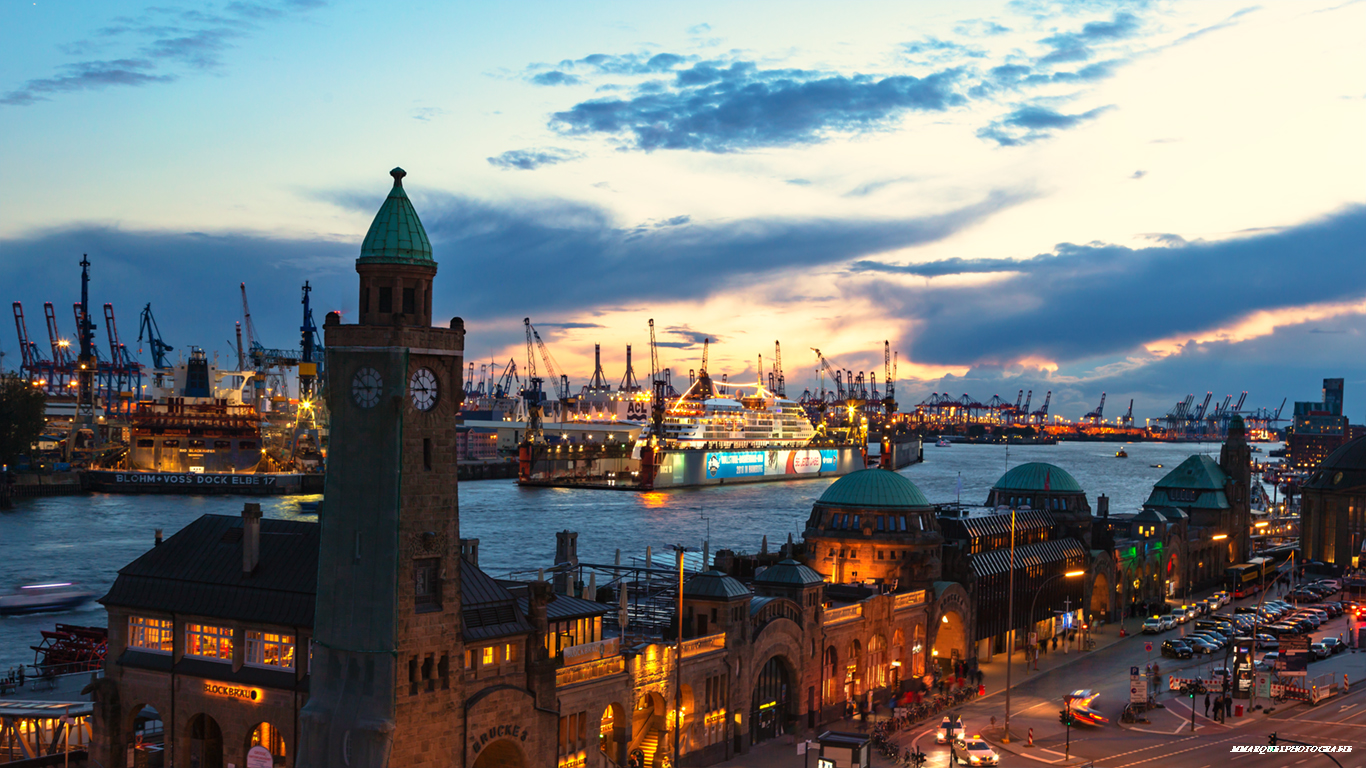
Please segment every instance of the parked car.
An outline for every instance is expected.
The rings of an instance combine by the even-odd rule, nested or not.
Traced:
[[[1328,647],[1322,642],[1317,642],[1312,644],[1311,642],[1310,649],[1312,660],[1319,660],[1327,658],[1331,653]]]
[[[1176,628],[1176,619],[1170,614],[1157,617],[1162,624],[1162,630],[1168,630]]]
[[[1219,649],[1216,645],[1200,637],[1188,638],[1187,642],[1194,653],[1199,653],[1207,655],[1216,653]]]
[[[1256,647],[1260,649],[1279,650],[1279,640],[1275,637],[1269,634],[1259,634],[1256,638]]]
[[[1266,664],[1269,670],[1274,670],[1276,661],[1280,656],[1279,652],[1272,651],[1264,654],[1261,661]]]
[[[1154,616],[1144,621],[1142,632],[1146,634],[1156,634],[1160,633],[1168,628],[1159,617]]]
[[[1340,642],[1337,637],[1325,637],[1320,642],[1327,647],[1331,654],[1335,654],[1343,652],[1346,648],[1345,643]]]
[[[1161,647],[1161,651],[1162,655],[1174,658],[1191,658],[1194,652],[1192,648],[1185,640],[1172,640],[1164,641]]]

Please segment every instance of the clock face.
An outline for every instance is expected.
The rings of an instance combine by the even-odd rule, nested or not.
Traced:
[[[379,402],[383,385],[383,381],[378,371],[373,368],[367,367],[358,370],[353,377],[352,386],[352,395],[355,402],[360,408],[371,408]]]
[[[436,376],[429,368],[421,368],[412,374],[410,381],[410,397],[414,406],[420,411],[427,411],[434,407],[438,398],[438,381]]]

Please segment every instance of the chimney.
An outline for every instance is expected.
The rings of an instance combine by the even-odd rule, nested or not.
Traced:
[[[155,529],[154,534],[154,546],[160,546],[163,541],[163,529]]]
[[[259,503],[245,503],[242,511],[243,525],[243,574],[248,576],[252,574],[259,563],[260,557],[260,532],[262,515]]]
[[[1100,518],[1108,518],[1109,514],[1109,500],[1108,496],[1102,494],[1097,497],[1097,513]]]
[[[462,558],[478,568],[478,552],[480,539],[476,538],[461,538],[460,545]]]

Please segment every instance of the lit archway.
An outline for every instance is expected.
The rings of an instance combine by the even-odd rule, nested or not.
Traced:
[[[519,748],[513,741],[506,739],[500,739],[490,743],[481,750],[474,763],[473,768],[526,768],[526,763]]]
[[[855,639],[848,644],[844,668],[844,693],[846,701],[855,701],[863,691],[862,658],[862,648],[859,640]]]
[[[876,690],[888,686],[888,676],[887,671],[888,667],[887,650],[885,637],[879,634],[869,639],[867,658],[865,666],[868,682],[868,690]]]
[[[600,750],[612,761],[620,765],[627,763],[626,752],[626,747],[629,742],[629,734],[627,730],[628,722],[623,708],[619,703],[613,702],[606,707],[600,720],[599,735],[599,742]]]
[[[750,723],[752,744],[772,739],[786,732],[792,705],[792,691],[791,682],[793,677],[783,659],[777,655],[769,659],[761,669],[755,684],[751,701]]]
[[[940,622],[937,628],[931,654],[937,664],[944,670],[952,670],[954,662],[965,659],[967,652],[967,635],[965,622],[960,614],[954,610],[949,610],[941,614]]]
[[[1093,619],[1108,620],[1110,616],[1111,604],[1111,586],[1107,575],[1103,572],[1097,572],[1092,585],[1090,611]]]
[[[269,751],[276,765],[284,764],[287,752],[287,748],[284,737],[280,730],[268,722],[262,722],[255,726],[247,738],[246,747],[248,751],[254,747],[261,746]]]
[[[841,688],[841,678],[838,666],[838,652],[834,646],[828,646],[823,654],[822,663],[823,682],[822,697],[823,705],[828,706],[840,701],[839,692]]]
[[[189,747],[189,768],[224,768],[223,742],[221,729],[215,720],[207,714],[200,713],[191,718],[188,725]]]

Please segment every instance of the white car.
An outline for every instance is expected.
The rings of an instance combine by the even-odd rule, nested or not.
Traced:
[[[1143,633],[1148,634],[1156,634],[1165,630],[1166,628],[1160,618],[1156,617],[1151,617],[1144,622],[1142,629]]]
[[[942,720],[940,725],[936,732],[936,742],[940,744],[947,744],[953,742],[962,738],[965,731],[965,727],[961,718],[956,715],[946,715]]]
[[[1175,619],[1170,613],[1159,617],[1159,619],[1162,623],[1164,630],[1174,629],[1177,623]]]
[[[953,742],[950,754],[950,764],[956,764],[960,763],[973,766],[980,765],[997,765],[999,761],[999,756],[985,741],[978,736],[967,738],[961,738]]]

